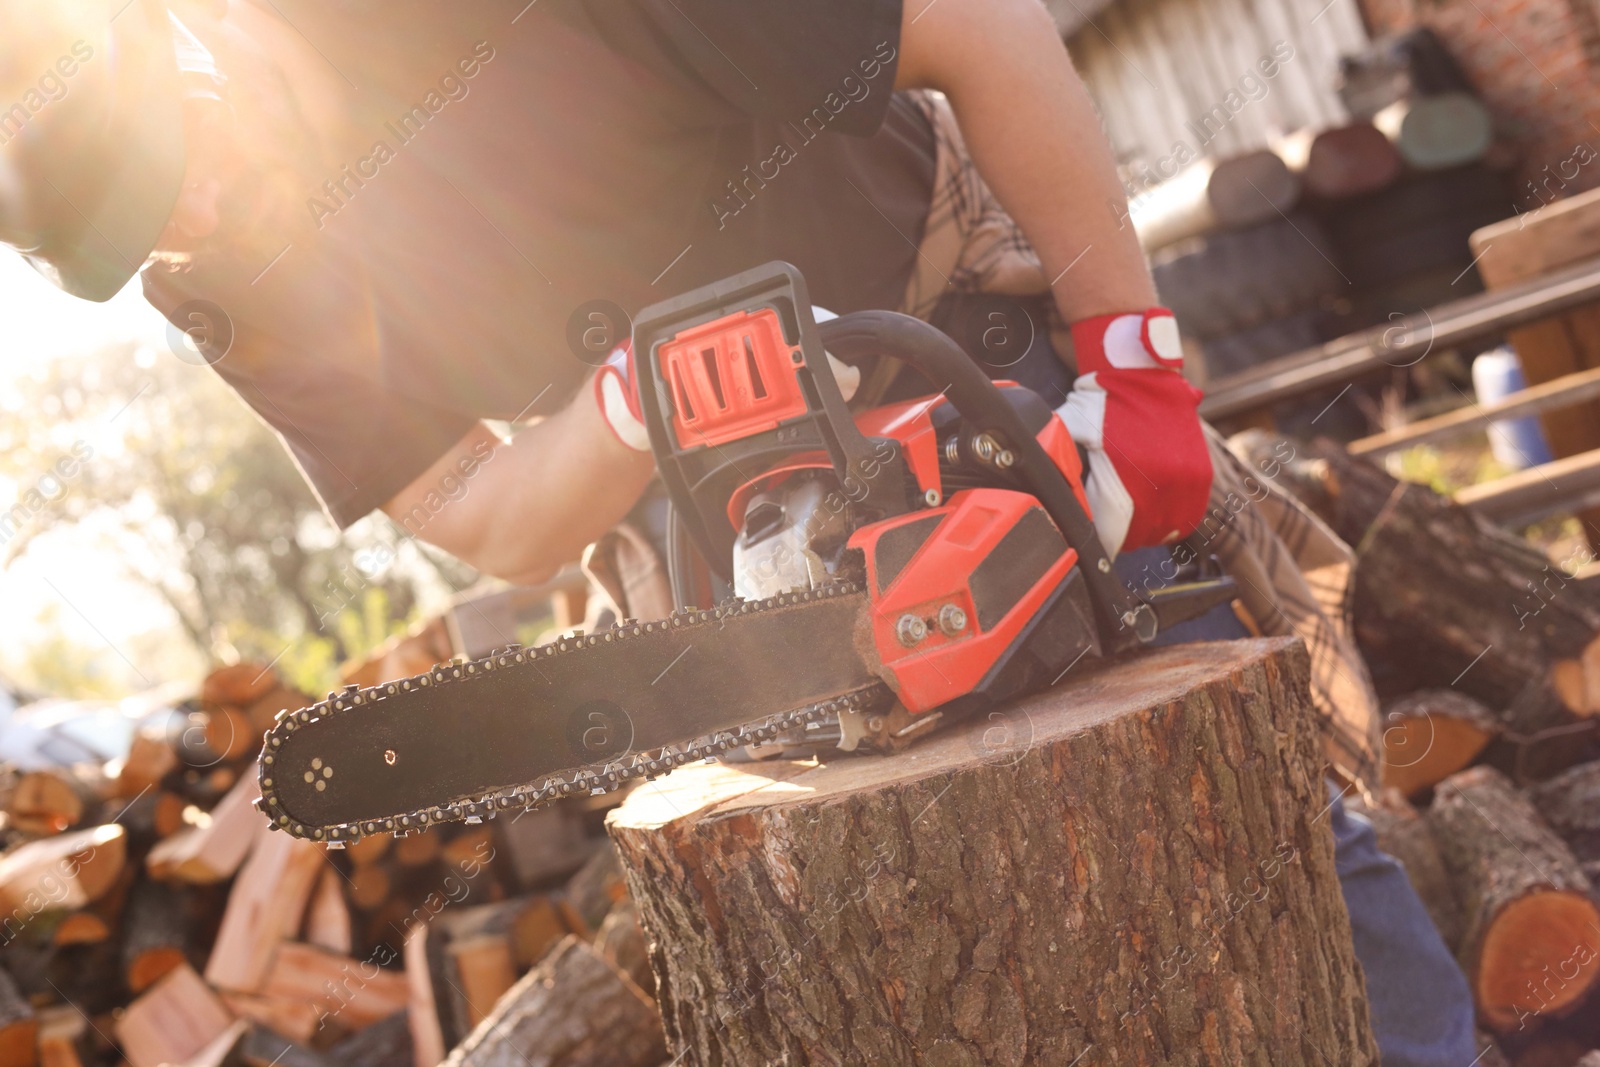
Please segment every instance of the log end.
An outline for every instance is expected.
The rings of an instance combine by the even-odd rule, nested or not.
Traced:
[[[1547,890],[1528,894],[1506,906],[1484,939],[1474,993],[1485,1022],[1502,1033],[1520,1030],[1529,1014],[1559,1017],[1582,1002],[1600,979],[1600,911],[1587,896],[1568,890]]]

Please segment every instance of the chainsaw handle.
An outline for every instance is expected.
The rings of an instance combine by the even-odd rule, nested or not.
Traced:
[[[978,427],[999,433],[1017,458],[1015,470],[1076,551],[1100,627],[1102,646],[1111,652],[1153,640],[1157,627],[1156,614],[1116,578],[1095,528],[1064,475],[988,377],[952,339],[930,324],[906,314],[876,310],[851,313],[817,325],[824,349],[848,363],[876,355],[897,359],[913,367],[954,404],[959,413]]]

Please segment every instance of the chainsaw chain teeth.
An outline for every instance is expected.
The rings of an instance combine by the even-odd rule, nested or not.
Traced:
[[[636,778],[653,779],[696,760],[710,761],[729,749],[770,741],[786,731],[841,712],[858,710],[888,694],[887,686],[873,685],[839,697],[596,766],[548,777],[538,783],[509,787],[396,816],[320,827],[299,823],[282,808],[273,785],[274,752],[296,730],[355,707],[395,698],[422,688],[469,683],[485,674],[577,652],[605,643],[648,639],[668,631],[714,624],[724,618],[861,592],[863,587],[857,582],[836,581],[812,590],[790,592],[755,602],[732,598],[710,609],[680,609],[666,619],[643,623],[627,620],[617,627],[594,635],[577,632],[532,649],[513,644],[473,661],[446,663],[413,677],[368,688],[350,685],[307,707],[279,712],[273,727],[266,733],[260,763],[261,796],[255,805],[268,816],[271,828],[338,849],[377,832],[404,836],[444,822],[478,823],[509,810],[533,812],[566,797],[608,794]]]

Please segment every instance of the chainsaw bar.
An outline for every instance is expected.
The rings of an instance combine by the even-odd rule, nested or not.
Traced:
[[[775,738],[784,731],[884,700],[890,695],[863,652],[869,598],[858,583],[837,582],[756,602],[736,601],[584,636],[581,632],[533,649],[512,646],[471,662],[446,664],[412,678],[366,689],[350,686],[307,708],[282,713],[266,736],[260,765],[261,807],[275,829],[338,847],[375,832],[406,834],[440,822],[477,822],[507,810],[534,810],[564,797],[610,792],[631,779],[656,777],[688,762]]]

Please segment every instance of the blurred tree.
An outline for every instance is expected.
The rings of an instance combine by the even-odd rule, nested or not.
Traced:
[[[73,525],[117,551],[129,573],[162,597],[197,650],[210,657],[277,657],[290,641],[327,643],[323,658],[339,659],[363,652],[414,611],[424,589],[465,587],[474,572],[444,555],[424,551],[384,518],[366,520],[342,535],[324,515],[279,441],[211,370],[163,353],[128,346],[50,363],[38,376],[16,380],[0,396],[0,476],[17,486],[17,503],[0,514],[0,569],[17,559],[37,537]],[[374,624],[372,603],[380,604],[386,618]],[[348,613],[360,619],[360,626],[340,620]]]

